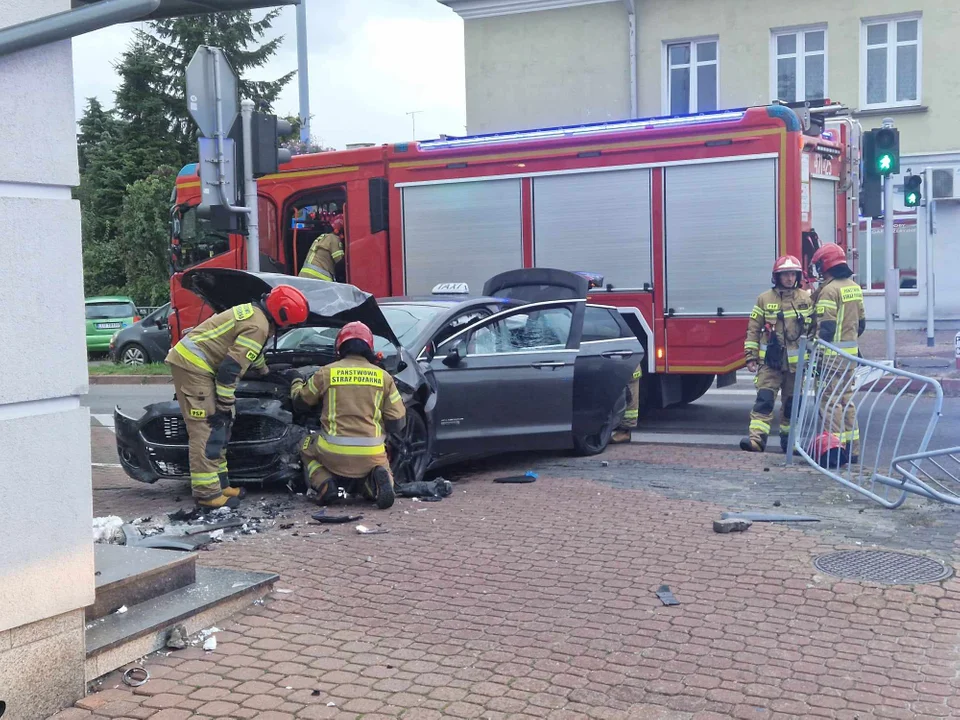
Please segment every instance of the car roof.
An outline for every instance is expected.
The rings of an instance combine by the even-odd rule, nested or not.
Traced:
[[[459,305],[468,305],[488,303],[494,303],[498,304],[516,302],[509,299],[482,296],[461,295],[403,296],[383,298],[378,301],[383,305],[394,304],[406,304],[428,306],[440,308],[447,308]]]
[[[85,298],[85,304],[98,303],[129,303],[134,304],[132,298],[125,296],[97,296]]]

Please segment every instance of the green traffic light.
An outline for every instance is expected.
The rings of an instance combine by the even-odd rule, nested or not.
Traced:
[[[918,199],[917,193],[911,192],[906,195],[904,203],[906,207],[913,207],[917,206],[919,198]]]
[[[882,173],[889,173],[892,168],[892,164],[893,160],[892,155],[888,154],[883,154],[878,157],[877,164],[878,170]]]

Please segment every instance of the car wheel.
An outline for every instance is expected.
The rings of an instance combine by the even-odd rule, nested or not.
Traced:
[[[124,347],[118,355],[120,363],[124,365],[137,366],[147,364],[148,358],[146,350],[140,345],[136,343],[130,343]]]
[[[404,484],[422,480],[430,460],[430,439],[425,419],[419,410],[415,408],[409,408],[406,417],[406,425],[400,433],[390,435],[388,439],[388,445],[390,449],[391,467],[394,478],[395,484]]]
[[[581,436],[574,436],[573,440],[575,453],[581,456],[590,456],[602,453],[608,445],[614,432],[622,422],[627,403],[626,388],[618,398],[604,424],[596,434]]]

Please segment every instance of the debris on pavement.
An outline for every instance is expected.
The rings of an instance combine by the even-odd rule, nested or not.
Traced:
[[[204,651],[212,651],[216,650],[217,646],[217,641],[216,636],[211,636],[204,641],[202,647]]]
[[[103,544],[121,544],[123,537],[121,529],[123,525],[123,519],[117,516],[95,517],[92,522],[93,542]]]
[[[167,648],[176,649],[176,650],[183,649],[187,646],[187,635],[185,626],[181,625],[177,625],[171,629],[168,636],[165,644]]]
[[[278,588],[274,590],[274,592],[284,594],[289,594],[293,592],[293,590],[291,589],[284,589]]]
[[[723,518],[722,520],[713,520],[713,528],[714,532],[723,534],[735,532],[743,532],[749,529],[753,524],[751,520],[742,518]]]
[[[739,513],[723,512],[720,519],[741,519],[756,522],[820,522],[819,518],[813,516],[809,516],[774,514],[755,512],[743,512]]]
[[[398,497],[421,499],[434,502],[453,494],[453,486],[451,482],[441,477],[431,481],[418,481],[397,485],[395,489]]]
[[[129,611],[126,605],[122,605],[122,606],[118,608],[115,612],[117,614],[123,614]]]
[[[661,585],[656,592],[657,596],[665,606],[670,606],[679,605],[680,603],[667,585]]]
[[[358,521],[364,518],[363,514],[353,515],[327,515],[325,510],[322,510],[310,516],[317,522],[327,524],[339,524]]]
[[[493,483],[510,484],[523,484],[535,482],[538,478],[538,473],[531,471],[527,471],[523,476],[508,476],[494,479]]]
[[[357,533],[362,535],[383,534],[390,532],[385,529],[379,528],[375,528],[371,529],[363,525],[357,525],[356,528]]]
[[[122,678],[123,683],[131,687],[139,687],[145,684],[150,678],[149,672],[144,668],[140,666],[136,666],[128,669],[123,673]]]

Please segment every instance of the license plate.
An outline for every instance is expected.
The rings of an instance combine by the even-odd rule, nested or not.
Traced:
[[[108,322],[106,323],[97,323],[95,328],[104,330],[109,329],[118,329],[122,327],[122,323],[118,322]]]

